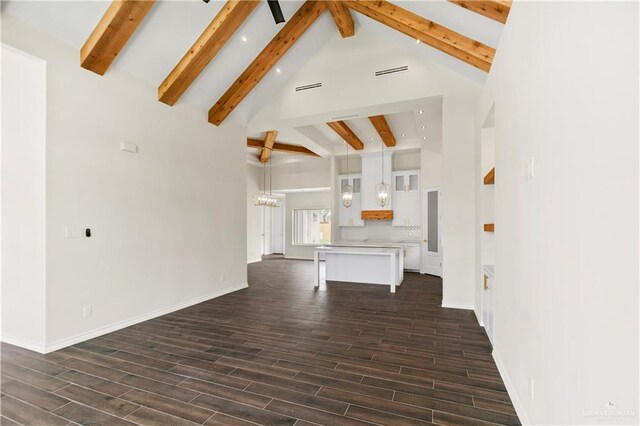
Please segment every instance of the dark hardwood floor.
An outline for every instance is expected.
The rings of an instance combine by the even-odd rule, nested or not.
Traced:
[[[331,425],[381,424],[385,425],[454,424],[520,424],[491,356],[491,345],[472,312],[440,308],[442,291],[440,279],[409,273],[396,294],[390,294],[387,286],[340,283],[331,283],[317,291],[312,286],[312,262],[271,259],[249,266],[249,288],[46,355],[3,344],[0,395],[2,424],[49,425],[67,424],[218,425],[271,424],[296,425],[322,424]]]

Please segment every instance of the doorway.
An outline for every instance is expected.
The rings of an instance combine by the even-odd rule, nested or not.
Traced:
[[[271,208],[271,254],[278,254],[283,255],[285,251],[284,240],[285,239],[284,232],[284,223],[285,217],[284,215],[285,211],[284,200],[280,200],[280,203],[278,207]]]
[[[422,273],[442,277],[442,255],[441,232],[441,194],[440,187],[424,188],[424,195],[423,199],[425,204],[424,213],[424,222],[423,227],[425,234],[423,238],[423,262]]]

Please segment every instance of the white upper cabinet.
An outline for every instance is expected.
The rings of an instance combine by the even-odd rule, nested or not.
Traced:
[[[403,171],[401,172],[393,172],[392,177],[392,200],[394,213],[393,226],[420,226],[420,171]]]
[[[361,218],[361,212],[362,196],[361,192],[362,188],[362,179],[360,174],[351,174],[347,175],[340,175],[338,178],[339,197],[338,226],[364,226],[364,222]],[[343,205],[341,199],[342,188],[347,184],[351,185],[353,189],[353,197],[351,206],[348,208]]]

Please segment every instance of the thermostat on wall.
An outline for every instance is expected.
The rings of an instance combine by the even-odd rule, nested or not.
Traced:
[[[124,143],[120,143],[120,150],[123,151],[134,153],[137,153],[138,151],[138,146],[134,144]]]

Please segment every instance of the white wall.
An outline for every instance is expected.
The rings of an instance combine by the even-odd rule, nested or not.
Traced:
[[[247,172],[247,263],[253,263],[261,260],[262,250],[262,241],[261,237],[262,231],[262,208],[254,206],[254,196],[262,190],[262,168],[253,165],[247,164],[246,168]]]
[[[442,184],[442,155],[441,151],[434,151],[426,149],[421,149],[420,158],[421,180],[422,187],[425,188],[439,186]]]
[[[496,140],[495,231],[495,356],[522,421],[533,424],[637,424],[639,411],[638,222],[638,115],[638,2],[514,2],[486,87],[478,107],[478,127],[495,101]],[[525,166],[528,159],[534,157],[534,177],[526,181]],[[533,379],[533,398],[528,393],[528,379]],[[615,407],[604,407],[610,401]]]
[[[395,171],[421,170],[421,157],[420,150],[409,150],[407,151],[395,151],[392,160],[392,170]]]
[[[317,192],[306,192],[286,193],[286,200],[285,227],[285,258],[308,259],[313,259],[313,255],[314,245],[292,245],[292,226],[293,210],[298,209],[331,209],[331,191],[325,191]],[[332,223],[334,219],[332,210]]]
[[[18,342],[23,346],[31,348],[43,347],[46,339],[45,318],[46,314],[45,291],[46,260],[45,245],[46,208],[45,204],[46,78],[46,63],[40,59],[27,55],[8,46],[2,45],[2,191],[2,282],[2,338]]]
[[[303,160],[281,164],[274,164],[272,167],[272,191],[283,190],[313,188],[327,188],[331,186],[331,165],[329,159],[321,158],[310,158]]]
[[[46,350],[50,350],[192,303],[246,286],[246,153],[244,128],[231,123],[218,127],[207,124],[205,113],[185,105],[169,107],[156,100],[156,88],[117,70],[117,64],[102,77],[82,69],[78,63],[78,51],[8,16],[2,15],[2,41],[45,60],[47,64],[46,247],[47,256],[46,295],[47,315]],[[91,227],[92,238],[65,239],[65,226]],[[118,151],[121,141],[139,145],[139,154]],[[85,320],[81,316],[82,306],[93,306],[93,315]],[[16,284],[3,282],[6,287]]]
[[[475,183],[474,116],[473,104],[466,98],[460,98],[455,95],[443,98],[443,140],[442,157],[443,169],[441,191],[442,203],[441,212],[442,216],[443,296],[442,307],[475,309],[475,288],[474,283],[476,234],[475,229]]]

